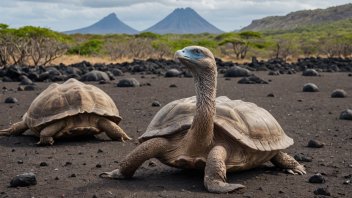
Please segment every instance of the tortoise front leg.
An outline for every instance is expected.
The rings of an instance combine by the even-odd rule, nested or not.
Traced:
[[[210,152],[207,159],[206,163],[204,179],[204,184],[206,188],[209,192],[218,193],[227,193],[232,192],[238,189],[244,188],[246,187],[240,184],[231,184],[226,182],[226,166],[225,161],[227,157],[227,153],[226,149],[222,146],[215,146]]]
[[[105,178],[121,179],[128,178],[132,177],[138,167],[143,164],[146,160],[153,158],[157,158],[163,153],[164,153],[170,143],[164,138],[153,138],[144,142],[139,145],[130,153],[119,163],[119,168],[114,170],[110,172],[105,172],[100,174],[99,176]]]
[[[64,129],[65,125],[65,121],[64,120],[60,120],[60,121],[55,122],[49,125],[43,129],[41,130],[40,135],[40,141],[36,144],[39,145],[53,145],[54,142],[53,137],[53,136],[59,132],[63,129]]]
[[[0,135],[20,135],[26,131],[28,129],[29,129],[26,123],[22,120],[22,121],[15,123],[14,124],[10,126],[10,128],[0,130]]]
[[[302,175],[306,174],[305,167],[298,162],[291,156],[286,153],[279,151],[277,155],[274,156],[271,160],[272,163],[277,167],[285,169],[288,173],[293,174],[298,174]]]
[[[113,140],[119,140],[121,141],[128,140],[132,139],[124,132],[125,131],[121,128],[115,123],[105,118],[101,118],[98,123],[98,126],[99,130],[103,131]]]

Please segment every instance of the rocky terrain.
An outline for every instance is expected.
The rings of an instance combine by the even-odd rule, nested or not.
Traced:
[[[242,31],[247,30],[255,31],[286,30],[295,29],[295,28],[309,25],[313,25],[342,20],[348,19],[352,19],[352,4],[346,4],[341,6],[331,7],[326,9],[306,10],[299,11],[290,13],[285,16],[274,16],[266,17],[262,19],[253,20],[251,24],[243,28]]]
[[[174,100],[194,95],[193,80],[188,72],[173,61],[165,60],[150,60],[144,61],[136,60],[132,63],[112,64],[91,64],[87,61],[68,66],[63,65],[31,68],[16,66],[7,67],[0,70],[1,87],[0,102],[0,128],[8,127],[10,123],[19,121],[35,97],[52,82],[60,82],[71,77],[83,80],[102,89],[110,95],[117,105],[123,118],[120,126],[134,139],[123,143],[111,141],[103,134],[96,137],[89,137],[57,141],[53,147],[39,147],[35,145],[38,140],[29,130],[22,136],[0,137],[0,197],[214,197],[214,194],[207,193],[203,185],[203,173],[198,171],[179,170],[165,166],[154,159],[149,160],[140,167],[132,180],[106,180],[98,177],[99,173],[112,170],[138,143],[137,139],[144,131],[155,114],[161,107]],[[289,175],[267,163],[255,169],[227,175],[228,182],[244,184],[247,188],[231,194],[216,196],[223,197],[318,197],[326,196],[348,198],[352,193],[352,110],[351,98],[352,90],[352,59],[329,59],[313,58],[301,59],[296,63],[290,64],[280,60],[258,61],[254,58],[251,63],[239,65],[217,59],[219,73],[217,95],[225,95],[232,99],[239,99],[254,103],[268,110],[276,118],[288,135],[294,139],[295,144],[286,151],[307,167],[307,176]],[[304,87],[309,86],[318,89],[313,92],[303,92]],[[249,83],[239,84],[246,77]],[[28,179],[24,183],[20,179]]]
[[[103,81],[107,82],[125,74],[134,74],[147,75],[151,74],[159,76],[172,77],[192,77],[190,73],[178,63],[172,60],[157,59],[149,59],[145,61],[141,60],[135,60],[132,62],[126,62],[118,64],[92,64],[85,61],[70,65],[66,65],[62,64],[54,66],[42,67],[44,66],[30,67],[14,65],[8,66],[0,70],[0,79],[4,82],[15,82],[22,81],[24,85],[33,82],[50,82],[63,81],[69,78],[75,78],[84,81]],[[352,72],[352,59],[348,58],[308,58],[300,59],[295,63],[288,63],[281,59],[271,59],[267,61],[258,61],[254,56],[251,62],[240,65],[232,62],[225,62],[218,58],[216,60],[220,76],[231,77],[246,77],[251,75],[251,71],[267,71],[269,75],[292,74],[299,72],[304,72],[307,70],[316,74],[306,74],[309,75],[319,75],[319,72]],[[24,82],[29,79],[31,82]]]

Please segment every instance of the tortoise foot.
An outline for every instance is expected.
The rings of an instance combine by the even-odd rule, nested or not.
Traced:
[[[117,170],[114,170],[110,172],[104,172],[100,174],[99,173],[99,177],[104,178],[119,179],[125,179],[126,177],[122,175],[122,174],[119,169],[115,169]]]
[[[300,175],[305,175],[306,173],[305,167],[303,165],[299,165],[294,168],[292,169],[285,169],[285,172],[295,175],[299,174]]]
[[[52,146],[54,143],[54,141],[52,137],[40,137],[40,141],[36,143],[37,145],[42,146],[48,145]]]
[[[235,191],[241,189],[245,188],[245,186],[240,184],[236,184],[228,183],[221,181],[214,180],[210,181],[211,180],[206,180],[204,183],[204,184],[206,188],[209,192],[222,194],[223,193],[230,193]]]

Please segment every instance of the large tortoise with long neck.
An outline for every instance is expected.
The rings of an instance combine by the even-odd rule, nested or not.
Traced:
[[[288,170],[293,174],[305,174],[305,168],[289,155],[281,151],[292,145],[294,141],[285,134],[279,124],[269,112],[252,103],[236,100],[231,100],[225,96],[216,98],[217,70],[215,61],[211,52],[207,48],[196,46],[190,46],[176,52],[175,57],[193,73],[195,85],[196,96],[173,101],[162,108],[155,116],[149,125],[146,131],[139,139],[142,143],[129,154],[119,165],[118,169],[108,172],[102,173],[101,177],[120,179],[132,177],[137,168],[145,161],[151,158],[156,158],[168,165],[179,168],[192,169],[205,169],[204,184],[208,192],[223,193],[231,192],[244,186],[240,184],[226,183],[226,171],[232,172],[250,169],[268,161],[281,168]]]
[[[36,144],[45,145],[53,145],[54,139],[86,135],[90,134],[95,135],[104,132],[113,140],[129,140],[130,138],[118,125],[121,120],[118,110],[113,100],[102,90],[95,86],[83,83],[72,78],[61,84],[53,83],[34,99],[21,121],[13,124],[9,128],[0,130],[0,135],[19,135],[23,133],[29,128],[34,134],[40,137],[40,141]]]

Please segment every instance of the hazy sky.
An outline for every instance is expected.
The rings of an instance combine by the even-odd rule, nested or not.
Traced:
[[[105,16],[113,12],[125,23],[138,30],[143,30],[153,25],[158,22],[170,13],[176,8],[192,7],[202,16],[211,23],[220,29],[226,31],[232,31],[243,27],[249,25],[252,20],[274,15],[285,15],[290,12],[305,9],[325,8],[352,2],[351,0],[197,0],[193,1],[189,0],[159,0],[155,1],[143,0],[0,0],[0,23],[4,23],[8,24],[12,27],[18,27],[28,25],[46,27],[58,31],[63,31],[75,29],[87,26],[96,22]]]

